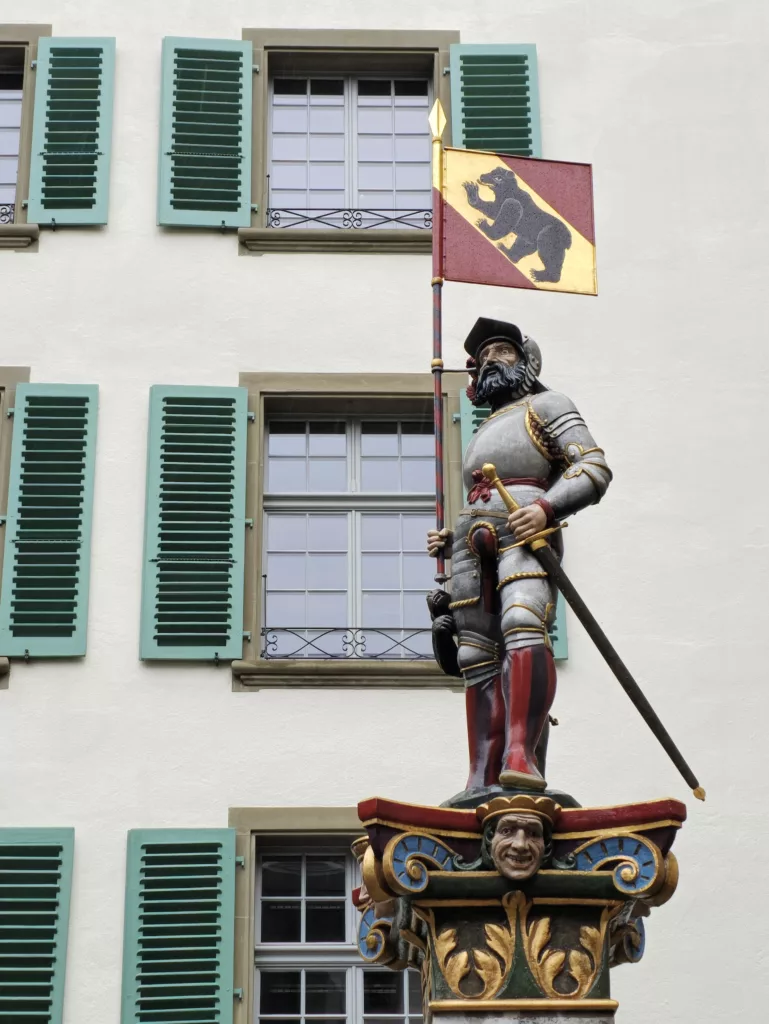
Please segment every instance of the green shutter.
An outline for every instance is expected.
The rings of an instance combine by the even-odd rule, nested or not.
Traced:
[[[107,224],[115,57],[115,38],[48,38],[40,38],[38,47],[29,195],[27,220],[40,224],[100,225]]]
[[[128,837],[122,1008],[121,1024],[233,1024],[235,856],[235,830],[230,829],[130,830]]]
[[[141,648],[142,659],[234,659],[242,657],[245,524],[245,499],[247,392],[244,388],[154,386],[150,393],[150,411]]]
[[[462,390],[460,394],[460,422],[462,451],[465,451],[473,435],[489,414],[490,410],[487,406],[475,407]],[[555,660],[568,660],[568,643],[566,623],[566,607],[562,595],[558,593],[555,618],[550,631],[550,636]]]
[[[63,828],[0,828],[0,1021],[4,1024],[61,1024],[62,1019],[74,841],[74,830]]]
[[[251,222],[251,162],[253,47],[251,42],[243,41],[166,37],[163,44],[158,224],[163,225],[230,227],[248,227]]]
[[[541,143],[536,46],[530,45],[451,44],[450,59],[453,144],[457,147],[526,156],[541,157]]]
[[[21,383],[16,390],[0,614],[0,654],[8,656],[82,656],[86,653],[91,533],[98,396],[97,385],[37,384]]]

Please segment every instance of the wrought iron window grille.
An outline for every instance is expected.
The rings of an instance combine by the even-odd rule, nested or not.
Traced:
[[[433,659],[431,635],[431,628],[392,627],[388,629],[350,627],[338,628],[300,627],[264,627],[261,631],[263,642],[261,658],[267,660],[283,659],[362,660],[393,661],[429,661]]]
[[[15,213],[15,204],[0,204],[0,225],[10,224],[14,223]]]
[[[322,210],[282,209],[268,208],[267,213],[267,224],[268,228],[285,229],[295,227],[327,227],[342,230],[367,230],[386,226],[398,228],[410,228],[420,230],[432,230],[432,209],[403,210],[385,209],[363,209],[351,208]]]

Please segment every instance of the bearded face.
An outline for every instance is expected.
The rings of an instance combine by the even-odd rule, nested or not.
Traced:
[[[534,379],[527,361],[512,343],[499,339],[491,342],[484,348],[480,356],[480,367],[475,390],[475,404],[488,404],[494,410],[521,397],[530,390]]]
[[[513,881],[520,881],[532,877],[540,867],[545,853],[545,839],[542,819],[535,815],[522,813],[511,813],[500,817],[490,845],[491,856],[495,866],[501,875]]]

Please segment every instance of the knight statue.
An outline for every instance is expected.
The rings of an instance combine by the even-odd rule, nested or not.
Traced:
[[[555,695],[556,673],[548,632],[555,610],[556,591],[526,541],[603,498],[612,477],[602,449],[598,447],[572,400],[545,387],[539,380],[542,363],[539,345],[513,324],[480,317],[464,342],[472,381],[467,393],[475,405],[490,406],[491,412],[467,446],[463,466],[463,481],[467,499],[453,530],[428,531],[428,552],[435,557],[442,551],[451,561],[451,594],[442,601],[433,595],[434,630],[455,633],[454,665],[464,678],[470,766],[465,796],[475,803],[481,795],[500,787],[517,790],[543,790],[549,713]],[[493,463],[500,479],[521,508],[509,514],[497,490],[486,480],[481,467]],[[548,536],[555,554],[561,555],[560,532]],[[445,669],[447,664],[436,641],[436,654]]]

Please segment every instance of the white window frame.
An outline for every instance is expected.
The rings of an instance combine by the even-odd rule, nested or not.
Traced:
[[[12,187],[14,195],[12,200],[7,201],[0,198],[0,207],[11,207],[15,210],[21,207],[18,188],[19,170],[19,165],[21,154],[21,124],[23,112],[23,102],[24,96],[23,81],[26,56],[26,48],[19,44],[5,43],[0,40],[0,48],[18,50],[20,54],[20,71],[22,78],[22,87],[18,89],[2,89],[3,79],[0,75],[0,100],[3,104],[14,102],[18,105],[18,139],[15,153],[0,152],[0,159],[6,160],[9,156],[16,159],[16,174],[14,182],[5,182],[0,175],[0,187]],[[0,219],[0,223],[12,223],[15,218],[9,216],[4,219]],[[0,132],[5,133],[6,129],[0,125]]]
[[[282,71],[269,76],[268,96],[266,172],[269,177],[267,207],[272,207],[272,184],[273,162],[272,152],[275,78],[303,80],[307,82],[320,79],[343,80],[343,97],[345,153],[345,177],[344,204],[338,209],[349,210],[367,209],[398,214],[396,202],[398,190],[395,186],[395,168],[398,162],[393,159],[393,188],[391,192],[392,206],[362,207],[359,198],[361,190],[357,187],[358,156],[357,95],[357,83],[362,80],[373,81],[425,81],[427,86],[427,102],[425,110],[425,123],[433,103],[433,83],[431,79],[412,74],[378,74],[366,75],[360,74],[304,73],[293,75]],[[327,207],[309,207],[310,191],[308,176],[305,212],[319,215],[328,213]],[[305,162],[309,170],[309,142],[311,135],[308,122],[307,138],[308,142],[308,155]],[[428,201],[425,211],[429,210],[432,204]],[[308,90],[308,113],[311,107]],[[429,130],[426,126],[426,136],[429,140]],[[403,227],[413,226],[404,222]],[[429,157],[426,163],[429,169],[430,163]],[[298,213],[303,209],[296,206]],[[303,223],[299,227],[308,227]]]
[[[422,1007],[416,1015],[409,1006],[408,971],[397,972],[403,988],[403,1014],[370,1014],[364,1017],[364,972],[382,972],[388,969],[366,964],[360,957],[356,938],[360,914],[352,904],[352,889],[360,883],[358,865],[349,848],[355,836],[325,836],[297,835],[290,844],[277,837],[260,837],[255,869],[256,873],[254,924],[254,997],[253,1024],[289,1018],[300,1024],[313,1024],[327,1019],[338,1020],[340,1016],[335,1014],[305,1016],[305,984],[301,986],[300,1015],[287,1014],[264,1016],[260,1014],[260,976],[262,971],[294,971],[333,970],[346,973],[346,1024],[363,1024],[369,1017],[407,1024],[422,1024]],[[263,857],[286,856],[302,856],[303,890],[305,857],[310,856],[345,856],[345,905],[346,941],[342,943],[260,943],[259,938],[261,931],[261,865]],[[302,933],[304,929],[304,914],[302,914]]]
[[[267,600],[269,581],[266,571],[268,564],[268,517],[274,512],[299,515],[312,514],[344,513],[348,515],[347,628],[365,630],[379,627],[362,627],[363,609],[361,516],[368,512],[433,516],[435,509],[435,498],[432,490],[418,493],[402,492],[365,492],[360,490],[361,444],[361,425],[364,421],[377,422],[430,422],[425,416],[403,414],[335,415],[298,412],[294,414],[269,415],[264,433],[263,463],[266,475],[263,497],[263,525],[262,534],[264,575],[263,628],[278,629],[284,624],[267,622]],[[296,492],[289,494],[274,494],[269,492],[269,424],[276,420],[295,422],[344,421],[346,425],[348,491],[331,493]],[[393,634],[420,627],[403,625],[391,627]],[[309,632],[325,628],[323,624],[296,627]],[[401,590],[401,608],[403,612],[403,594],[408,591]]]

